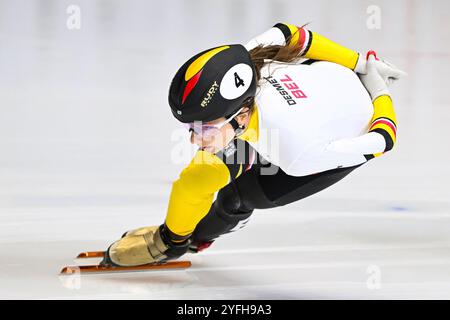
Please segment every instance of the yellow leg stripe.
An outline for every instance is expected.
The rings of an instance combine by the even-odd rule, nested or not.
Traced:
[[[240,164],[238,173],[237,174],[235,178],[237,178],[241,175],[242,171],[242,164]]]
[[[199,222],[208,212],[213,202],[214,194],[228,183],[230,174],[227,166],[216,156],[208,152],[203,151],[199,151],[189,165],[182,172],[179,179],[173,183],[166,219],[166,226],[174,233],[181,236],[185,236],[191,234]]]
[[[174,233],[180,236],[184,236],[189,235],[193,232],[196,226],[201,220],[208,212],[212,204],[213,200],[213,193],[198,202],[185,202],[180,199],[177,201],[171,201],[168,211],[169,211],[165,222],[168,228]],[[180,190],[175,188],[174,187],[174,191],[179,197],[182,192],[176,192]]]
[[[374,157],[378,157],[384,154],[382,153],[377,153],[372,155],[374,155]]]

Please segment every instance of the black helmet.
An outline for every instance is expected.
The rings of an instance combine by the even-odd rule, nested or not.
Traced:
[[[256,88],[256,73],[248,51],[241,44],[221,46],[206,50],[192,57],[179,69],[172,81],[169,91],[169,102],[173,115],[180,121],[184,123],[199,121],[211,121],[223,117],[229,116],[236,112],[246,100],[255,96]]]

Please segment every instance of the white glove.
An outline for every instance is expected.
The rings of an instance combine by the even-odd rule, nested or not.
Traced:
[[[366,74],[358,74],[361,81],[371,97],[372,101],[378,97],[382,95],[389,95],[389,91],[386,82],[380,74],[376,67],[376,53],[370,50],[367,55],[368,57],[366,64]]]
[[[378,59],[375,53],[375,66],[380,75],[388,86],[398,80],[407,75],[407,73],[401,70],[391,63],[387,61],[382,59]],[[367,74],[367,60],[363,58],[362,54],[359,53],[360,58],[354,71],[360,74]],[[369,50],[368,55],[370,52],[374,52]]]

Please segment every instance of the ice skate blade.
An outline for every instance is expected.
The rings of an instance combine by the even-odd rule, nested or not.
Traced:
[[[62,275],[68,275],[80,273],[80,274],[93,273],[104,273],[127,272],[158,270],[185,269],[191,266],[191,261],[170,261],[165,263],[142,265],[143,266],[124,267],[102,266],[98,265],[76,266],[67,266],[62,269],[60,273]]]
[[[105,253],[104,251],[86,251],[88,252],[83,252],[78,255],[77,258],[78,259],[95,258],[103,258]]]

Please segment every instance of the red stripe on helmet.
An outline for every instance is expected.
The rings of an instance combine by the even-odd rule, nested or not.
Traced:
[[[199,72],[188,81],[184,90],[182,100],[182,104],[183,104],[185,100],[190,93],[193,89],[197,83],[201,75],[202,71],[201,69]]]

